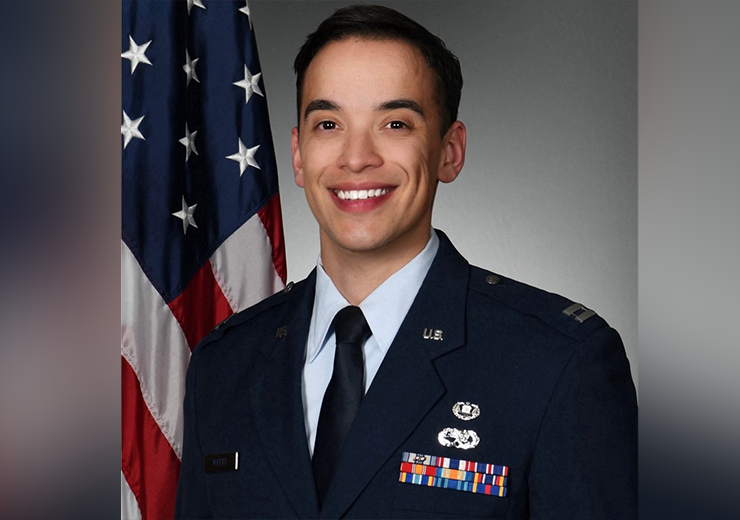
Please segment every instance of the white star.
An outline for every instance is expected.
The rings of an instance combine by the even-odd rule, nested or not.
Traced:
[[[199,155],[194,142],[197,132],[197,130],[191,133],[189,132],[187,123],[186,122],[185,136],[178,141],[186,147],[186,163],[189,158],[192,152]]]
[[[186,234],[188,227],[192,225],[193,227],[198,228],[193,216],[197,203],[189,207],[183,195],[182,200],[182,209],[178,211],[171,214],[179,218],[183,221],[183,233]]]
[[[250,27],[251,30],[252,28],[252,24],[250,10],[248,2],[248,0],[245,0],[245,7],[239,9],[240,13],[241,12],[248,16]]]
[[[245,89],[246,97],[245,103],[248,103],[253,92],[264,97],[264,95],[261,91],[258,84],[261,74],[262,73],[258,73],[254,75],[251,74],[246,65],[244,67],[244,79],[233,83],[235,85]]]
[[[226,157],[226,158],[239,162],[240,172],[240,178],[248,166],[251,166],[257,169],[261,169],[254,158],[254,156],[260,145],[258,145],[252,148],[247,148],[239,138],[238,143],[239,151],[232,155]]]
[[[123,118],[124,122],[121,126],[121,132],[124,137],[124,150],[127,146],[133,137],[145,140],[144,136],[142,134],[138,128],[139,125],[142,121],[145,116],[142,116],[137,119],[132,121],[126,113],[127,112],[123,111]]]
[[[192,79],[199,82],[199,78],[197,76],[195,68],[199,59],[198,58],[191,60],[188,52],[186,49],[186,63],[183,67],[184,72],[185,71],[187,79],[186,82],[187,87]]]
[[[202,0],[187,0],[188,13],[189,15],[193,6],[194,5],[203,9],[206,9],[202,2]]]
[[[142,63],[152,65],[152,64],[146,56],[145,53],[148,47],[152,42],[152,40],[138,46],[131,36],[129,36],[130,44],[129,50],[121,54],[121,57],[131,60],[131,74],[133,74],[139,63]]]

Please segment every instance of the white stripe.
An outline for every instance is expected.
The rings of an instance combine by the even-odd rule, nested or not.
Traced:
[[[177,456],[181,457],[183,426],[183,414],[182,407],[185,385],[185,375],[190,356],[188,344],[180,326],[163,299],[151,284],[126,244],[122,242],[121,251],[121,353],[137,374],[144,399],[152,415]]]
[[[257,213],[223,242],[210,259],[214,275],[232,309],[237,312],[253,305],[283,288],[283,283],[275,269],[272,257],[272,247],[267,233]]]
[[[141,520],[142,517],[136,499],[127,482],[125,479],[123,472],[121,472],[121,520]]]

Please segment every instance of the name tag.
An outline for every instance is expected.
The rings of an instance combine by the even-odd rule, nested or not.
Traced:
[[[232,471],[238,471],[239,455],[237,451],[232,453],[227,453],[208,455],[204,457],[204,469],[207,474],[227,472]]]

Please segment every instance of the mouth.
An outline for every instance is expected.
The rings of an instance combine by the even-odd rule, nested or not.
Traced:
[[[364,200],[379,197],[387,194],[392,190],[389,188],[377,188],[379,189],[357,190],[334,190],[335,195],[342,200]]]

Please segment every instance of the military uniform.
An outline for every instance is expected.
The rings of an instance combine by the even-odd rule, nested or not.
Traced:
[[[365,397],[344,446],[341,459],[322,509],[318,504],[304,426],[301,386],[307,336],[314,296],[315,274],[223,323],[194,350],[188,371],[185,406],[185,435],[176,518],[461,518],[636,519],[637,445],[637,403],[628,361],[619,335],[598,315],[571,301],[469,265],[439,230],[440,249],[416,298]]]

